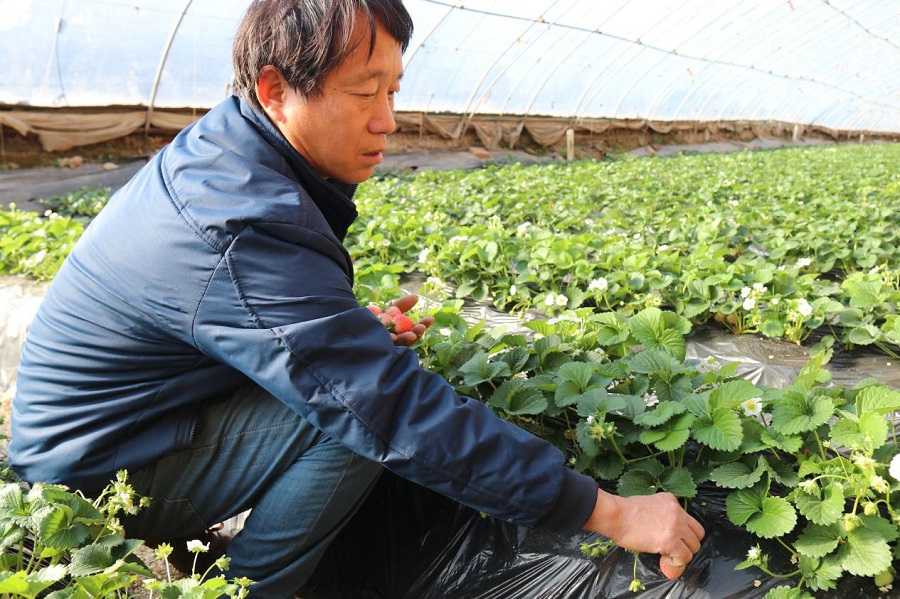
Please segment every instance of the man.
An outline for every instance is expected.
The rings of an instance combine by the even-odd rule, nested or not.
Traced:
[[[235,36],[234,55],[237,93],[180,134],[118,193],[90,226],[54,280],[29,333],[21,361],[12,420],[11,463],[25,480],[61,483],[90,492],[102,488],[118,469],[128,469],[135,489],[155,502],[125,525],[129,536],[154,541],[199,535],[214,524],[251,508],[248,519],[228,547],[233,575],[253,578],[252,597],[291,597],[310,575],[326,547],[368,494],[382,467],[477,509],[516,523],[572,534],[583,528],[603,534],[629,549],[658,553],[675,565],[686,564],[699,549],[704,529],[667,494],[623,499],[598,490],[594,480],[568,469],[558,449],[495,416],[482,403],[457,396],[443,379],[418,367],[412,345],[431,322],[426,319],[408,333],[395,337],[353,297],[351,261],[341,241],[357,212],[351,200],[356,185],[371,176],[395,127],[392,110],[413,23],[399,0],[258,0],[250,6]],[[409,310],[414,298],[399,303]]]

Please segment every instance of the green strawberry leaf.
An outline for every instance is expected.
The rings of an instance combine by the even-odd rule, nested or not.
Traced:
[[[77,577],[87,576],[101,572],[116,562],[109,548],[96,545],[88,545],[73,552],[69,571],[72,576]]]
[[[726,407],[736,407],[746,400],[761,397],[762,391],[749,381],[742,379],[725,382],[711,392],[711,400],[715,402],[717,406]]]
[[[666,422],[675,416],[683,413],[687,410],[683,404],[671,401],[660,401],[654,408],[639,415],[634,419],[634,423],[641,426],[657,426]]]
[[[67,573],[65,565],[55,564],[30,572],[23,570],[12,572],[0,572],[0,594],[16,597],[36,597],[43,591],[57,582],[64,579]]]
[[[667,374],[672,372],[679,367],[679,363],[673,356],[666,352],[658,349],[646,349],[632,356],[628,363],[633,372],[645,374],[652,374],[656,373]]]
[[[732,451],[740,447],[743,436],[743,429],[738,415],[732,409],[720,408],[715,410],[710,418],[698,418],[695,422],[693,433],[695,440],[716,450]]]
[[[600,440],[590,432],[590,426],[586,420],[582,420],[577,423],[575,432],[576,440],[583,453],[591,458],[599,455],[601,447]]]
[[[509,364],[501,361],[497,362],[490,362],[487,352],[479,352],[459,368],[459,372],[463,377],[465,384],[473,387],[477,385],[497,378],[510,376]]]
[[[624,316],[614,312],[604,312],[592,315],[591,320],[600,324],[596,337],[598,344],[603,347],[616,346],[624,343],[630,338],[630,330],[628,322]]]
[[[572,392],[581,393],[589,389],[595,371],[591,364],[580,362],[569,362],[560,367],[557,373],[558,383],[561,387],[565,382]]]
[[[828,555],[822,559],[809,557],[801,555],[799,561],[799,568],[803,577],[805,586],[812,590],[818,590],[822,591],[831,590],[836,588],[836,581],[845,573],[836,555]]]
[[[780,497],[767,497],[763,500],[761,510],[749,518],[745,524],[745,528],[750,532],[762,538],[774,538],[782,536],[790,532],[797,523],[796,511],[788,501]]]
[[[876,412],[865,412],[859,416],[858,421],[845,417],[838,420],[832,425],[830,437],[839,447],[850,448],[855,446],[872,451],[879,448],[885,444],[888,438],[889,426],[885,416]]]
[[[833,415],[835,406],[833,400],[829,396],[821,395],[808,399],[806,394],[794,391],[786,391],[775,405],[772,412],[773,418],[772,424],[776,431],[782,434],[787,435],[810,431],[826,423]]]
[[[767,470],[775,481],[787,487],[795,487],[799,482],[800,478],[790,463],[774,459],[760,458],[765,460]]]
[[[656,477],[652,474],[644,471],[631,470],[624,473],[619,480],[617,489],[619,494],[624,497],[639,495],[651,495],[657,493],[660,489],[660,484]]]
[[[646,349],[663,349],[680,361],[685,360],[686,346],[684,336],[690,332],[691,328],[690,322],[685,318],[672,312],[664,312],[657,308],[649,307],[636,314],[629,319],[629,326],[634,337]]]
[[[596,456],[591,464],[594,472],[603,480],[615,480],[622,474],[625,464],[621,458],[612,451],[605,451]]]
[[[824,526],[816,524],[809,524],[799,536],[794,543],[794,547],[801,555],[814,558],[820,558],[826,556],[836,549],[841,541],[841,531],[839,526],[834,525],[828,526]]]
[[[62,505],[58,504],[55,509],[46,513],[40,520],[39,528],[42,541],[48,547],[60,551],[68,551],[84,543],[90,539],[90,533],[88,527],[82,522],[74,522],[70,524],[68,510],[62,509]]]
[[[690,431],[695,418],[692,414],[682,414],[674,420],[667,423],[662,429],[666,432],[666,436],[654,442],[654,445],[661,451],[673,451],[682,447],[688,440],[690,436]]]
[[[511,373],[514,374],[520,372],[527,362],[531,355],[530,350],[525,347],[518,346],[514,347],[511,347],[500,356],[500,360],[508,364]]]
[[[725,488],[743,489],[751,487],[761,479],[766,470],[766,465],[763,459],[759,459],[755,468],[753,469],[749,466],[741,462],[733,462],[724,464],[714,469],[709,477],[719,486]]]
[[[661,480],[662,488],[680,498],[690,499],[696,496],[697,492],[697,486],[689,470],[685,468],[668,468],[664,473]]]
[[[795,435],[783,435],[769,428],[760,433],[760,441],[770,447],[792,454],[794,454],[799,451],[803,443],[802,437]]]
[[[586,417],[590,415],[594,415],[610,413],[618,413],[626,410],[626,401],[624,396],[616,394],[610,394],[604,389],[591,389],[578,397],[576,404],[576,411],[579,416]]]
[[[860,521],[863,526],[878,533],[888,542],[893,542],[900,538],[900,530],[897,525],[880,516],[874,515],[860,515]]]
[[[726,498],[726,515],[732,523],[738,526],[742,526],[754,515],[761,512],[762,508],[762,503],[768,492],[768,486],[764,480],[749,489],[742,489],[729,494]]]
[[[876,531],[863,527],[859,527],[847,533],[846,543],[842,545],[838,551],[842,567],[851,574],[858,576],[873,576],[887,569],[891,563],[891,550],[887,541]]]
[[[777,586],[767,592],[764,599],[815,599],[810,593],[800,588],[781,586]]]
[[[801,514],[815,524],[824,526],[838,522],[843,514],[844,500],[843,490],[840,484],[834,483],[827,486],[815,495],[803,491],[795,492],[794,502]]]
[[[900,410],[900,390],[891,388],[883,385],[872,385],[861,390],[856,397],[857,414],[862,415],[869,412],[884,414]]]
[[[667,436],[666,430],[652,429],[650,430],[642,431],[639,436],[640,442],[645,445],[650,445],[662,440]]]

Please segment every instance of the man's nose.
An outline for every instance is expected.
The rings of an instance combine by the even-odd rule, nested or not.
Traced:
[[[396,130],[396,122],[394,116],[393,103],[390,97],[385,97],[380,99],[369,122],[369,129],[371,133],[388,135],[392,133]]]

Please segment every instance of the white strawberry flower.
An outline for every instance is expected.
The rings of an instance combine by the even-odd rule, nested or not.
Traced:
[[[756,299],[752,297],[747,297],[742,304],[743,309],[747,311],[753,310],[756,306]]]
[[[568,304],[568,298],[563,294],[558,294],[555,299],[555,303],[557,306],[564,307]]]
[[[605,291],[608,287],[608,283],[607,279],[603,277],[601,277],[592,280],[588,285],[588,289],[592,291]]]
[[[188,551],[196,553],[204,553],[208,552],[209,548],[209,543],[204,544],[199,540],[192,540],[187,542],[187,547]]]
[[[513,285],[511,285],[508,293],[511,297],[517,295],[517,287],[514,283]]]
[[[751,292],[751,288],[747,286],[746,286],[741,289],[741,290],[740,294],[741,298],[748,298]]]
[[[896,454],[892,459],[890,463],[889,469],[889,473],[895,480],[900,481],[900,454]]]
[[[875,492],[880,493],[886,493],[890,490],[890,486],[888,482],[881,476],[876,475],[871,478],[870,482],[870,486]]]
[[[802,258],[798,260],[796,264],[796,268],[799,269],[803,268],[812,264],[812,259],[808,258]]]
[[[758,282],[753,284],[753,289],[757,294],[761,294],[767,291],[767,287],[763,284]]]
[[[757,397],[758,398],[752,398],[745,401],[740,404],[744,411],[744,415],[748,417],[759,417],[762,411],[763,403],[761,398]]]
[[[804,317],[808,317],[813,313],[813,309],[807,300],[803,298],[799,298],[796,302],[796,308],[799,314]]]

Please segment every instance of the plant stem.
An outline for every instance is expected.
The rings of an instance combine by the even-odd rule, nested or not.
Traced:
[[[818,448],[821,456],[823,460],[827,460],[827,455],[825,451],[824,445],[823,445],[816,429],[813,429],[813,433],[817,442]]]

